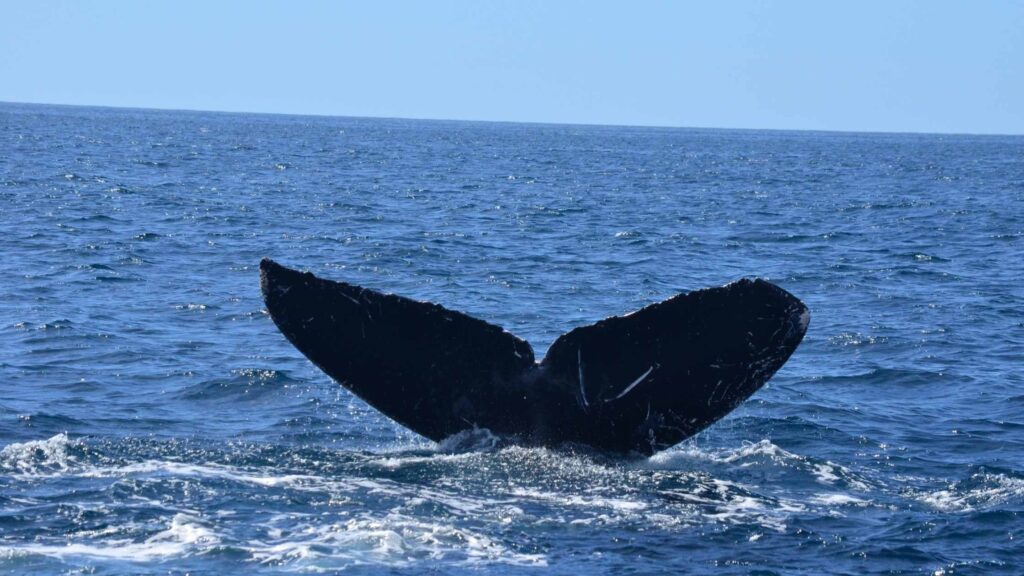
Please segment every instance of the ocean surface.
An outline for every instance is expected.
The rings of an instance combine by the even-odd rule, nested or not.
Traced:
[[[263,574],[342,571],[354,574],[1023,574],[1024,550],[1024,137],[871,134],[570,126],[232,114],[0,104],[0,572],[16,574]],[[649,459],[615,457],[571,447],[519,448],[481,431],[435,444],[397,426],[323,375],[286,341],[263,310],[257,264],[263,256],[331,278],[443,304],[504,327],[531,342],[539,358],[562,332],[687,291],[747,277],[769,278],[809,304],[813,319],[803,344],[775,377],[740,408],[695,438]]]

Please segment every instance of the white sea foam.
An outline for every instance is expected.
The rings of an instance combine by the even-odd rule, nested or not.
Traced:
[[[797,501],[758,495],[749,488],[737,483],[713,478],[711,485],[714,496],[696,496],[690,500],[701,505],[703,518],[725,523],[741,525],[754,524],[780,532],[784,531],[786,527],[785,521],[793,514],[805,511],[805,506]]]
[[[459,432],[442,440],[438,445],[439,451],[447,453],[478,452],[484,452],[491,451],[498,447],[501,439],[488,429],[484,428],[474,428]]]
[[[65,545],[54,545],[32,544],[7,548],[7,553],[25,553],[62,558],[73,557],[101,558],[143,562],[173,557],[180,557],[215,546],[220,543],[220,537],[201,522],[198,518],[182,514],[178,514],[171,518],[165,529],[141,541],[134,541],[129,539],[97,541],[90,539],[86,541],[70,541]]]
[[[4,469],[11,470],[24,475],[50,475],[66,470],[75,463],[75,459],[69,452],[69,448],[78,445],[77,441],[70,440],[65,432],[48,439],[9,444],[0,450],[0,470]]]
[[[244,547],[256,561],[273,565],[290,564],[299,569],[312,568],[330,569],[347,564],[374,564],[396,566],[407,566],[426,559],[435,561],[446,560],[456,564],[506,564],[532,566],[544,566],[547,562],[545,555],[517,552],[487,536],[440,522],[429,522],[394,513],[381,516],[365,515],[342,522],[319,524],[312,523],[290,528],[288,538],[261,542],[251,542]]]
[[[811,497],[808,501],[813,504],[829,507],[844,506],[857,506],[861,507],[871,505],[870,501],[847,494],[833,493],[822,493]]]
[[[91,467],[78,472],[77,476],[98,478],[105,477],[138,476],[161,476],[213,478],[270,487],[285,486],[301,490],[307,482],[316,483],[323,479],[317,476],[291,474],[269,475],[234,467],[216,464],[193,464],[174,461],[152,460],[145,461],[119,466]]]
[[[517,498],[545,502],[554,503],[565,506],[581,507],[590,509],[601,508],[606,508],[620,512],[635,512],[645,510],[649,506],[645,502],[616,497],[605,496],[598,494],[587,494],[557,493],[517,487],[511,490],[511,494]]]
[[[711,461],[716,463],[733,464],[743,467],[751,466],[766,458],[770,461],[784,465],[803,460],[803,457],[796,455],[785,450],[766,439],[754,443],[746,442],[739,448],[733,448],[718,450],[704,450],[693,444],[685,444],[675,449],[657,453],[649,458],[646,462],[648,466],[658,469],[674,469],[687,466],[693,460]]]
[[[407,505],[414,505],[419,501],[430,501],[441,505],[451,512],[463,516],[473,515],[494,507],[513,503],[512,499],[475,498],[449,493],[442,490],[414,485],[410,486],[384,479],[354,478],[334,478],[314,475],[288,474],[275,475],[216,464],[193,464],[170,461],[147,460],[142,462],[121,466],[88,469],[77,474],[83,477],[185,477],[223,480],[269,488],[287,489],[296,491],[321,493],[339,503],[347,498],[360,496],[387,497]]]
[[[483,463],[511,470],[528,469],[541,479],[468,476],[472,482],[483,482],[477,490],[445,475],[431,484],[360,475],[285,472],[269,467],[250,467],[153,459],[120,464],[101,459],[98,464],[75,462],[68,447],[75,445],[62,434],[48,440],[8,446],[2,453],[4,465],[18,469],[17,462],[46,462],[64,477],[130,479],[135,483],[193,478],[198,488],[214,490],[223,482],[248,485],[248,492],[279,491],[311,494],[314,502],[328,504],[319,515],[288,514],[246,523],[246,535],[255,528],[259,536],[240,541],[233,538],[234,520],[230,514],[205,516],[178,503],[143,499],[140,505],[165,513],[165,526],[123,527],[104,533],[84,531],[68,535],[68,543],[34,542],[7,551],[61,557],[77,556],[146,561],[204,553],[217,545],[245,551],[253,561],[270,564],[283,570],[333,570],[364,563],[404,566],[412,562],[443,559],[446,563],[544,565],[547,556],[517,549],[515,545],[498,537],[509,524],[567,523],[598,526],[647,526],[661,531],[702,524],[752,525],[765,530],[784,531],[791,516],[804,512],[807,505],[855,505],[856,498],[826,494],[805,503],[761,493],[754,487],[712,477],[709,473],[678,471],[680,465],[691,469],[694,457],[740,468],[767,461],[802,467],[828,483],[837,483],[845,472],[829,463],[815,463],[764,441],[714,453],[688,448],[684,455],[657,455],[647,463],[604,464],[590,457],[514,445],[495,452],[391,454],[369,457],[359,465],[391,470],[426,465],[476,470]],[[667,473],[679,488],[661,490],[656,487]],[[132,506],[130,498],[119,501],[118,507]]]
[[[1010,477],[1003,474],[980,473],[972,476],[969,481],[955,483],[942,490],[917,494],[917,499],[926,504],[944,512],[968,512],[989,508],[1003,503],[1014,498],[1024,498],[1024,479]]]
[[[0,555],[42,555],[66,560],[70,558],[92,558],[142,563],[186,557],[204,553],[224,544],[246,552],[251,561],[274,565],[286,571],[330,570],[358,564],[374,564],[388,566],[407,566],[425,560],[471,565],[502,564],[543,567],[547,562],[545,555],[520,552],[486,535],[441,521],[431,522],[392,512],[380,514],[363,514],[347,520],[324,522],[318,515],[290,514],[273,516],[268,523],[246,527],[263,532],[267,536],[242,542],[232,540],[227,524],[216,526],[215,521],[181,513],[171,516],[163,529],[144,539],[108,538],[131,530],[113,527],[101,532],[81,532],[70,537],[67,543],[62,545],[33,543],[0,548]]]
[[[755,443],[749,443],[745,444],[739,449],[728,452],[721,458],[721,461],[729,463],[740,462],[740,466],[749,466],[755,463],[745,461],[754,459],[760,456],[766,456],[772,461],[785,464],[786,463],[802,461],[802,457],[785,450],[766,439],[763,439]]]
[[[471,452],[461,453],[449,454],[439,453],[427,455],[405,455],[385,456],[372,460],[370,463],[384,469],[395,470],[405,467],[414,466],[430,463],[446,463],[455,465],[468,463],[475,458],[475,454]]]
[[[866,492],[871,491],[871,486],[848,468],[830,461],[816,462],[809,458],[788,451],[765,439],[752,443],[746,443],[740,447],[720,450],[703,450],[691,444],[685,445],[681,448],[656,454],[649,459],[647,465],[657,469],[672,469],[686,466],[687,462],[695,459],[746,468],[768,463],[775,466],[793,468],[805,471],[821,483],[830,485],[843,484],[854,490]]]

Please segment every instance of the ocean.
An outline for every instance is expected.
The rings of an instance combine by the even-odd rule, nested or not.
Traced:
[[[15,574],[266,574],[340,571],[353,574],[1023,574],[1024,560],[1024,137],[642,128],[240,114],[0,104],[0,572]],[[521,447],[480,432],[434,444],[392,423],[321,373],[278,333],[261,300],[257,265],[263,256],[326,277],[442,304],[504,327],[531,342],[538,357],[565,331],[687,291],[749,277],[767,278],[805,301],[813,316],[804,342],[771,381],[734,412],[696,437],[650,458],[621,457],[573,447]]]

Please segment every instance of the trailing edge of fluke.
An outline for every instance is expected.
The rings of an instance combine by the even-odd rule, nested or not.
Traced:
[[[442,306],[319,278],[264,259],[260,265],[261,288],[270,316],[289,341],[328,375],[393,420],[434,441],[477,427],[529,444],[579,443],[610,451],[652,454],[688,438],[724,416],[761,387],[784,364],[802,340],[809,324],[809,311],[801,301],[769,281],[743,279],[724,286],[683,293],[624,316],[612,317],[569,331],[557,339],[541,362],[536,362],[531,345],[499,327]]]

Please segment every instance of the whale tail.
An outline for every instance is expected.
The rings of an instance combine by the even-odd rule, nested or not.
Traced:
[[[741,280],[725,286],[681,294],[624,316],[608,318],[570,331],[556,340],[541,363],[536,363],[531,345],[499,327],[433,303],[421,302],[299,272],[265,259],[260,264],[262,290],[269,314],[286,338],[324,372],[390,418],[435,442],[467,429],[483,428],[530,443],[578,442],[606,450],[649,454],[672,446],[715,422],[760,388],[788,360],[807,330],[810,315],[805,305],[783,289],[763,280]]]

